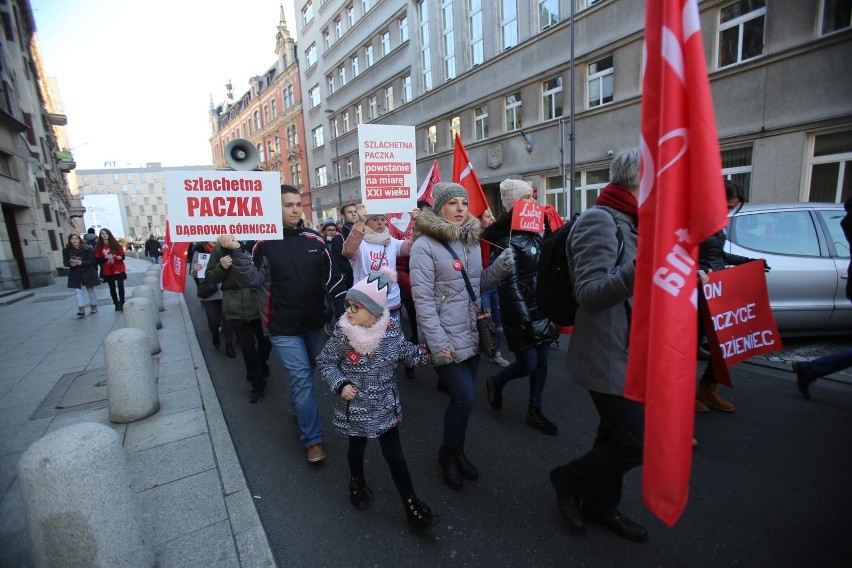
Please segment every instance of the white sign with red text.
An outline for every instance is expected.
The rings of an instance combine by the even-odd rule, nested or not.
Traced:
[[[171,226],[171,235],[174,242],[210,241],[221,235],[233,234],[238,240],[283,239],[283,227],[280,192],[280,174],[276,172],[250,171],[189,171],[167,170],[165,175],[168,215]]]
[[[361,124],[358,128],[359,156],[361,167],[361,190],[364,203],[369,214],[382,214],[412,210],[416,207],[417,195],[415,133],[414,126]]]

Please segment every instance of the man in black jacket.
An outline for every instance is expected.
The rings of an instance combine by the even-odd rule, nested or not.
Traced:
[[[289,377],[289,389],[309,462],[318,462],[324,459],[323,434],[316,400],[313,389],[313,376],[319,332],[327,318],[326,303],[327,294],[337,295],[343,287],[343,280],[337,267],[330,257],[322,237],[313,230],[305,228],[302,219],[302,198],[297,189],[288,185],[281,185],[281,192],[284,232],[282,240],[258,241],[251,256],[240,249],[240,243],[231,235],[219,237],[218,242],[222,247],[233,250],[231,255],[235,278],[239,286],[257,288],[264,329],[270,336],[271,343]]]

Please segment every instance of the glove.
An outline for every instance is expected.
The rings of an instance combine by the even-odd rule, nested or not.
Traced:
[[[432,353],[432,361],[435,366],[440,366],[448,364],[453,362],[453,356],[447,357],[443,351],[443,350]]]
[[[508,273],[514,269],[515,265],[515,261],[514,252],[512,248],[508,246],[495,260],[495,264],[502,270],[506,273]]]

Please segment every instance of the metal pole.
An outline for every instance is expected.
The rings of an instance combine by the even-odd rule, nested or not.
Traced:
[[[575,44],[575,35],[574,31],[575,19],[575,2],[570,1],[570,62],[569,71],[570,93],[569,111],[570,117],[569,137],[570,143],[570,173],[567,188],[569,191],[566,195],[566,209],[569,219],[573,216],[573,205],[575,170],[575,67],[574,62],[575,54],[574,50]]]

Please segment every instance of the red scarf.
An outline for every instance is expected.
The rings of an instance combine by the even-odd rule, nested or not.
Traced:
[[[595,203],[597,205],[607,206],[632,217],[634,220],[638,220],[638,202],[635,196],[626,189],[611,183],[610,182],[601,192]]]

